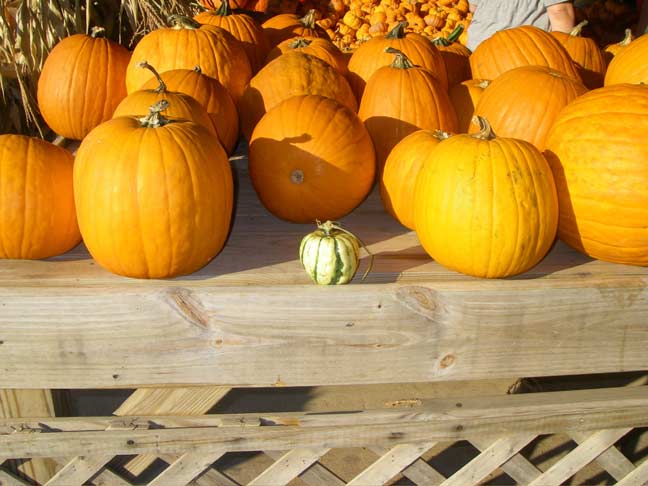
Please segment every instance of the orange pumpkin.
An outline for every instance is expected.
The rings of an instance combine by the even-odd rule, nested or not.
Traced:
[[[481,96],[475,108],[475,114],[488,119],[494,131],[498,136],[525,140],[535,145],[538,149],[543,150],[548,132],[562,109],[578,97],[587,92],[587,88],[581,83],[572,79],[557,71],[541,66],[524,66],[508,71],[490,83]]]
[[[102,122],[110,119],[115,108],[126,95],[125,75],[131,55],[125,48],[116,43],[102,37],[104,29],[94,29],[91,35],[77,34],[63,39],[54,47],[45,60],[38,82],[37,97],[39,109],[45,121],[52,130],[66,138],[80,140],[93,128]]]
[[[423,247],[432,258],[445,267],[476,277],[501,278],[520,274],[535,266],[547,253],[555,238],[558,215],[558,202],[551,170],[542,155],[533,145],[521,140],[495,137],[484,119],[480,119],[482,129],[479,134],[459,134],[439,143],[428,156],[434,163],[425,163],[417,178],[414,200],[414,217],[416,232]]]
[[[443,140],[449,137],[448,133],[440,131],[418,130],[403,138],[391,151],[386,161],[381,179],[380,190],[381,198],[386,211],[403,225],[410,229],[414,230],[414,194],[417,176],[424,164],[428,161],[430,152]]]
[[[565,48],[573,61],[577,64],[579,72],[584,84],[590,89],[594,89],[603,86],[603,82],[606,69],[606,63],[603,53],[596,43],[593,39],[581,36],[582,29],[587,25],[588,21],[585,20],[580,23],[569,33],[554,31],[550,32]]]
[[[578,98],[563,109],[549,133],[545,154],[554,172],[560,204],[559,237],[572,247],[594,258],[619,263],[648,266],[648,190],[648,171],[645,166],[648,159],[648,86],[620,84],[594,90]]]
[[[202,74],[201,69],[197,67],[192,70],[178,69],[164,72],[160,76],[168,90],[184,93],[198,101],[207,112],[220,141],[228,154],[233,152],[238,141],[239,131],[239,117],[236,107],[229,94],[222,84],[217,80]],[[156,79],[151,79],[142,86],[143,90],[156,88],[159,83]]]
[[[155,66],[161,72],[176,69],[192,69],[198,64],[205,75],[215,78],[225,86],[235,103],[238,101],[251,77],[251,66],[244,48],[232,35],[224,29],[209,25],[201,25],[186,17],[172,16],[170,20],[174,26],[173,28],[161,28],[152,31],[143,37],[134,49],[127,71],[126,82],[129,93],[138,89],[154,76],[149,72],[138,68],[138,63],[146,61]]]
[[[265,21],[262,25],[268,39],[271,47],[273,47],[285,40],[294,37],[327,37],[326,32],[315,23],[316,19],[316,11],[312,9],[304,16],[300,18],[297,14],[287,13],[276,15]]]
[[[414,65],[427,69],[437,78],[444,90],[448,88],[448,80],[444,60],[437,48],[425,37],[419,34],[405,32],[406,22],[400,22],[387,35],[375,37],[368,41],[363,43],[354,51],[349,60],[348,67],[349,73],[348,77],[352,88],[358,100],[361,100],[367,81],[376,70],[384,66],[390,65],[393,60],[393,55],[384,52],[389,46],[404,53]]]
[[[487,80],[471,80],[464,81],[459,84],[452,86],[449,91],[449,97],[457,115],[458,125],[458,133],[467,133],[471,124],[475,111],[475,107],[487,87],[491,82]]]
[[[306,223],[318,220],[335,220],[348,214],[364,200],[372,186],[375,174],[375,158],[371,138],[357,115],[347,107],[335,100],[317,95],[303,95],[289,98],[268,111],[255,128],[249,144],[249,172],[254,187],[263,205],[275,216],[291,222]]]
[[[175,120],[189,120],[202,125],[216,136],[216,130],[205,108],[194,98],[184,93],[170,91],[156,70],[149,63],[141,62],[139,68],[147,70],[155,76],[155,87],[135,91],[129,94],[116,108],[113,117],[128,116],[146,116],[151,106],[163,99],[169,101],[169,107],[166,111],[165,116]]]
[[[633,41],[613,58],[608,67],[604,82],[605,86],[609,85],[626,83],[637,84],[641,83],[648,84],[648,35],[644,34]]]
[[[433,74],[426,69],[417,67],[399,50],[388,47],[387,52],[396,56],[391,65],[380,68],[368,79],[358,113],[368,130],[374,143],[379,174],[380,174],[388,155],[395,145],[412,132],[422,129],[457,132],[457,118],[447,93]],[[394,85],[400,89],[394,90]]]
[[[610,44],[604,47],[603,52],[605,59],[607,64],[609,64],[614,56],[619,53],[622,49],[628,46],[634,39],[634,37],[631,29],[627,28],[629,29],[625,29],[625,34],[624,39],[617,43]]]
[[[78,244],[81,238],[77,223],[73,193],[72,174],[74,159],[69,152],[48,142],[35,138],[19,135],[0,135],[0,258],[23,259],[41,259],[64,253]]]
[[[212,25],[223,28],[234,36],[243,45],[251,65],[252,73],[256,73],[263,65],[270,47],[268,40],[263,29],[260,24],[250,16],[244,13],[235,13],[230,9],[229,0],[224,0],[217,10],[204,11],[195,16],[193,19],[202,24]]]
[[[231,0],[229,3],[231,7],[235,9],[252,10],[254,9],[256,2],[255,0]],[[215,10],[221,8],[222,4],[221,0],[199,0],[200,5],[208,9]]]
[[[451,87],[471,78],[471,72],[469,59],[471,52],[469,49],[458,41],[459,37],[464,29],[460,23],[448,37],[439,36],[433,39],[432,42],[441,53],[446,69],[448,81],[448,86]]]
[[[228,158],[217,139],[201,125],[187,121],[171,122],[159,114],[166,104],[161,101],[145,118],[127,117],[115,118],[95,128],[81,143],[74,163],[74,192],[80,230],[89,251],[95,260],[109,271],[125,276],[141,278],[165,278],[191,273],[203,267],[222,249],[229,230],[233,204],[233,180]]]
[[[242,132],[248,141],[255,126],[265,113],[282,101],[292,96],[307,94],[317,94],[329,97],[337,100],[355,112],[357,111],[357,102],[345,77],[321,59],[299,52],[291,52],[282,55],[269,63],[252,78],[239,104]]]
[[[574,63],[565,49],[555,37],[539,28],[527,25],[499,31],[481,43],[469,57],[473,78],[478,79],[484,79],[493,80],[506,71],[522,66],[535,65],[545,66],[561,72],[576,80],[581,80],[580,76]]]
[[[330,40],[322,38],[313,38],[298,37],[287,39],[283,41],[270,51],[267,58],[267,63],[284,53],[295,51],[314,56],[319,58],[326,62],[336,69],[341,75],[346,75],[348,71],[347,64],[347,59],[344,55]]]

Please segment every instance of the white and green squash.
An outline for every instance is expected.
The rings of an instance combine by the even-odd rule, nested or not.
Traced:
[[[321,223],[317,221],[317,230],[305,236],[300,243],[299,258],[304,268],[314,282],[321,285],[336,285],[348,283],[354,277],[359,265],[360,245],[373,257],[358,237],[334,222],[328,221]],[[363,278],[363,281],[371,267],[371,263]]]

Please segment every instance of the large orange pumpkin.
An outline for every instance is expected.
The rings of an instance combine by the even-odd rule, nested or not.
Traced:
[[[528,141],[543,151],[548,132],[562,109],[579,96],[587,92],[587,88],[583,84],[568,77],[562,73],[543,66],[523,66],[506,72],[490,83],[479,99],[475,108],[475,114],[488,119],[495,133],[501,137],[516,138]]]
[[[448,78],[444,60],[438,49],[432,44],[428,38],[416,33],[405,33],[407,22],[400,22],[389,33],[383,36],[375,37],[363,43],[354,51],[349,60],[348,66],[350,83],[358,100],[360,101],[367,81],[377,69],[391,64],[394,56],[384,51],[390,47],[396,49],[404,53],[414,65],[427,69],[437,78],[444,90],[448,89]]]
[[[252,75],[250,63],[244,48],[229,32],[219,27],[208,25],[201,25],[191,19],[174,16],[171,20],[174,27],[156,29],[144,36],[134,49],[128,68],[126,78],[127,89],[129,93],[138,89],[154,76],[149,72],[138,68],[138,63],[146,61],[155,66],[161,72],[180,68],[191,69],[199,65],[203,73],[220,81],[227,89],[236,104]]]
[[[447,93],[434,75],[426,69],[417,67],[398,49],[388,48],[386,53],[393,54],[395,58],[391,65],[380,68],[371,76],[367,82],[357,116],[363,121],[373,140],[380,175],[388,154],[398,142],[411,133],[421,129],[434,130],[438,129],[450,132],[457,132],[457,120],[455,112]],[[392,89],[395,85],[399,89]]]
[[[565,49],[555,37],[539,28],[527,25],[499,31],[481,43],[470,56],[470,62],[472,74],[475,79],[484,79],[493,80],[508,70],[518,67],[532,65],[546,66],[563,73],[576,80],[581,80],[576,66]]]
[[[330,40],[323,38],[315,38],[298,37],[287,39],[283,41],[270,51],[267,58],[267,62],[274,60],[282,54],[289,52],[300,52],[320,58],[332,66],[342,75],[346,75],[348,71],[347,64],[348,62],[346,56]]]
[[[125,75],[131,54],[123,47],[116,43],[102,37],[104,29],[95,29],[91,35],[77,34],[63,39],[54,47],[45,60],[38,82],[37,96],[39,109],[45,121],[52,130],[66,138],[80,140],[93,128],[102,122],[111,118],[115,108],[126,95]]]
[[[547,253],[555,238],[558,215],[558,203],[552,173],[544,157],[533,145],[521,140],[495,137],[481,118],[482,130],[477,135],[459,134],[439,143],[429,156],[434,161],[424,165],[418,176],[415,190],[414,215],[416,233],[423,247],[430,256],[445,267],[476,277],[499,278],[520,274],[535,266]]]
[[[235,105],[226,89],[218,80],[202,74],[201,70],[198,66],[192,70],[179,69],[163,72],[160,76],[167,89],[187,94],[196,100],[206,109],[220,141],[228,154],[232,153],[238,141],[239,131],[239,116]],[[158,86],[158,81],[154,78],[143,84],[142,89],[152,89]]]
[[[443,140],[449,137],[448,133],[441,131],[418,130],[407,136],[396,145],[390,153],[386,161],[380,183],[380,194],[385,210],[407,228],[414,230],[414,194],[417,176],[425,163],[429,160],[429,156],[433,149]]]
[[[25,259],[36,259],[45,258],[64,253],[79,243],[81,238],[77,223],[73,193],[72,175],[74,159],[69,152],[48,142],[35,138],[19,135],[0,135],[0,258]]]
[[[305,223],[321,220],[335,220],[349,213],[362,202],[371,189],[375,174],[375,157],[371,139],[363,124],[354,112],[342,104],[332,99],[316,95],[304,95],[289,98],[268,111],[255,128],[250,141],[249,152],[249,168],[251,180],[261,201],[270,212],[278,217],[292,222]]]
[[[467,133],[470,127],[475,112],[475,108],[479,100],[490,83],[488,80],[482,80],[470,79],[450,87],[448,94],[457,115],[458,125],[458,133]]]
[[[233,179],[227,156],[218,140],[203,126],[192,122],[167,120],[158,112],[165,107],[162,102],[145,118],[127,117],[115,118],[97,127],[81,142],[74,165],[74,192],[80,229],[89,252],[98,263],[112,272],[125,276],[141,278],[165,278],[194,272],[204,266],[222,249],[229,230],[233,204]]]
[[[263,65],[270,48],[268,40],[263,29],[259,23],[249,15],[242,13],[235,13],[230,9],[229,0],[224,0],[218,9],[201,12],[194,17],[196,21],[202,24],[212,25],[223,28],[232,34],[243,46],[246,52],[252,68],[252,73],[256,73]]]
[[[357,103],[352,91],[345,77],[324,61],[318,58],[299,52],[290,52],[282,55],[270,62],[255,75],[250,82],[239,104],[242,132],[248,141],[255,126],[265,113],[282,101],[293,96],[305,94],[317,94],[329,97],[337,100],[355,112],[357,111]]]
[[[565,48],[571,58],[577,65],[579,72],[584,84],[590,89],[594,89],[603,86],[603,82],[606,70],[606,62],[603,53],[594,40],[590,38],[581,36],[582,29],[587,25],[588,21],[585,20],[580,23],[569,33],[554,31],[550,32]]]
[[[648,84],[648,34],[644,34],[633,41],[615,55],[609,64],[604,81],[605,85],[609,85],[626,83],[637,84]]]
[[[591,91],[569,104],[560,114],[549,133],[545,154],[551,165],[557,185],[560,205],[559,237],[569,245],[588,255],[601,260],[644,266],[648,265],[648,175],[648,86],[620,84]]]

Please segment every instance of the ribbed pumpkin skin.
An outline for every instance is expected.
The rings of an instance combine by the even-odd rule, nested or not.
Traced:
[[[375,174],[375,154],[369,134],[355,113],[335,100],[315,95],[305,95],[290,98],[271,109],[261,120],[255,129],[250,141],[249,152],[249,170],[253,185],[263,205],[275,216],[291,222],[306,223],[318,220],[337,220],[350,212],[362,202],[371,189]]]
[[[192,69],[199,65],[204,75],[215,78],[224,85],[235,103],[238,101],[252,75],[250,63],[244,48],[230,33],[219,27],[204,25],[198,29],[180,28],[181,29],[165,28],[157,29],[144,36],[134,49],[127,71],[126,82],[129,94],[137,89],[154,76],[149,71],[136,67],[139,62],[146,61],[155,67],[160,72],[176,69]]]
[[[414,194],[417,177],[421,169],[428,159],[431,152],[443,139],[433,132],[428,130],[419,130],[409,135],[399,142],[390,153],[386,161],[381,179],[380,194],[385,210],[403,225],[410,229],[414,230]]]
[[[239,134],[239,118],[237,109],[228,92],[219,81],[194,70],[178,69],[159,74],[169,90],[184,93],[190,96],[200,103],[207,111],[219,139],[228,154],[232,153],[236,146]],[[141,89],[155,89],[158,84],[156,80],[152,79],[143,85]]]
[[[84,139],[78,151],[74,168],[74,191],[80,229],[89,252],[100,265],[116,274],[139,278],[164,278],[192,273],[205,265],[222,249],[229,230],[233,204],[233,180],[227,157],[219,142],[207,129],[192,122],[171,123],[159,128],[142,127],[136,118],[120,117],[100,125]]]
[[[64,253],[78,244],[81,239],[77,223],[73,194],[72,175],[74,158],[68,151],[36,138],[19,135],[0,135],[0,258],[23,259],[37,259],[50,257]]]
[[[211,134],[216,135],[216,130],[205,108],[196,100],[192,97],[184,93],[169,91],[158,93],[153,89],[142,89],[131,93],[116,107],[113,118],[124,116],[134,116],[141,117],[147,115],[150,107],[160,100],[164,99],[169,102],[169,107],[164,113],[167,118],[175,120],[189,120],[204,126]]]
[[[63,39],[55,46],[47,57],[38,80],[37,98],[40,111],[48,126],[58,134],[70,139],[81,140],[94,127],[111,118],[116,105],[126,96],[125,76],[131,54],[123,47],[116,43],[104,38],[94,38],[80,33]]]
[[[437,78],[443,89],[447,91],[448,85],[448,78],[443,57],[437,48],[425,37],[419,34],[408,33],[402,38],[375,37],[359,46],[352,54],[348,63],[349,81],[357,99],[361,101],[367,81],[381,67],[390,65],[393,60],[393,55],[385,52],[386,48],[391,47],[404,53],[414,65],[427,69]]]
[[[559,237],[572,247],[594,258],[612,262],[646,266],[648,261],[648,191],[648,86],[621,84],[594,90],[574,101],[561,112],[549,135],[545,155],[551,165],[557,185],[560,205]]]
[[[282,54],[290,52],[299,52],[317,57],[333,67],[344,76],[348,73],[347,60],[343,53],[328,39],[312,37],[308,38],[301,37],[287,39],[283,41],[270,51],[267,57],[267,62],[274,60]],[[303,41],[309,45],[302,46],[298,44]]]
[[[633,41],[619,52],[615,56],[609,64],[604,81],[605,86],[616,84],[628,83],[635,84],[643,83],[648,85],[648,35],[645,34]]]
[[[291,52],[280,56],[269,63],[252,78],[239,104],[242,131],[247,140],[250,140],[253,129],[265,113],[282,101],[293,96],[308,94],[320,95],[335,99],[357,113],[357,103],[352,91],[345,77],[328,64],[320,59],[300,52]]]
[[[355,238],[340,231],[327,235],[323,230],[319,229],[303,238],[300,245],[299,254],[300,260],[304,268],[314,282],[321,285],[336,285],[348,283],[356,273],[359,263],[359,246]]]
[[[455,110],[458,122],[457,133],[467,133],[470,127],[471,121],[475,113],[475,108],[485,89],[491,82],[487,80],[470,79],[462,82],[451,87],[448,92],[450,100]]]
[[[499,138],[492,140],[481,140],[462,133],[440,143],[429,156],[435,163],[426,163],[419,173],[415,193],[415,225],[418,238],[428,254],[445,267],[473,276],[485,278],[501,278],[520,274],[535,266],[547,253],[555,237],[558,214],[557,196],[550,168],[539,151],[526,142],[513,139]]]
[[[505,72],[518,67],[532,65],[546,66],[561,72],[576,80],[581,80],[580,76],[575,65],[562,45],[550,34],[536,27],[530,26],[521,26],[498,32],[480,44],[470,56],[470,62],[473,78],[493,80]]]
[[[482,116],[489,121],[495,134],[501,137],[517,138],[530,142],[540,150],[544,149],[547,135],[562,108],[578,97],[586,93],[587,89],[583,84],[565,76],[561,73],[542,66],[525,66],[508,71],[490,83],[480,98],[475,109],[475,115]],[[477,131],[476,124],[469,127],[471,133]]]
[[[368,130],[374,143],[379,172],[380,174],[389,153],[395,145],[408,135],[420,129],[456,132],[458,127],[456,115],[447,93],[431,72],[421,68],[400,69],[389,66],[384,66],[376,71],[367,82],[358,113]],[[394,86],[400,88],[395,91]]]
[[[577,64],[579,72],[584,84],[590,89],[602,87],[606,70],[606,63],[604,54],[593,39],[563,32],[553,31],[551,33],[565,48],[573,61]]]
[[[454,42],[447,46],[436,45],[443,58],[446,69],[449,88],[471,78],[471,71],[469,59],[471,52],[467,47],[457,42]]]
[[[264,65],[266,57],[270,49],[270,44],[261,26],[253,18],[248,15],[239,13],[233,13],[229,15],[220,15],[217,11],[213,10],[200,13],[193,18],[202,24],[213,25],[224,29],[233,35],[233,37],[242,43],[251,65],[252,73],[256,73]]]

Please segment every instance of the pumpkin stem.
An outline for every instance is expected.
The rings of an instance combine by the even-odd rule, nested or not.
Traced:
[[[570,32],[571,37],[572,36],[580,36],[581,34],[582,29],[589,23],[587,19],[585,19],[574,27]]]
[[[307,28],[314,29],[315,27],[316,15],[316,11],[315,9],[311,9],[299,20],[302,25]]]
[[[370,252],[366,245],[364,243],[358,236],[342,227],[339,222],[325,221],[327,222],[322,223],[318,220],[316,220],[316,224],[318,228],[324,232],[326,236],[331,236],[332,232],[336,230],[347,234],[351,236],[357,240],[367,253],[370,257],[370,262],[368,267],[362,277],[360,281],[364,281],[366,277],[371,270],[373,266],[374,258],[374,254]]]
[[[98,26],[94,26],[90,31],[90,37],[94,39],[95,38],[104,38],[106,34],[106,30],[104,27]]]
[[[481,130],[477,133],[470,136],[477,138],[481,140],[491,140],[496,138],[496,136],[492,129],[491,125],[486,118],[479,116],[474,116],[471,122],[478,125]]]
[[[229,4],[229,0],[221,0],[221,4],[217,11],[216,12],[217,15],[222,16],[228,16],[232,14],[231,9]]]
[[[618,45],[624,47],[628,45],[632,42],[633,38],[632,30],[628,28],[626,29],[625,30],[625,35],[623,40],[618,43]]]
[[[308,47],[312,42],[313,41],[302,37],[299,37],[289,43],[288,47],[291,49],[295,49]]]
[[[200,66],[196,65],[193,69],[193,71],[199,74],[202,74],[202,68],[201,70]]]
[[[482,89],[485,89],[490,85],[491,81],[489,80],[481,80],[478,84],[477,86]]]
[[[435,138],[442,141],[450,138],[453,135],[448,132],[439,129],[435,129],[433,133],[434,138]]]
[[[408,21],[402,21],[397,24],[386,36],[387,39],[400,39],[404,38],[406,33],[405,29],[408,25]]]
[[[192,30],[199,29],[201,24],[190,17],[175,14],[167,17],[167,23],[174,29],[178,30],[183,29],[187,29]]]
[[[432,40],[432,43],[436,46],[441,46],[446,47],[450,45],[458,39],[463,31],[464,27],[461,23],[446,37],[441,36]]]
[[[161,112],[165,110],[169,107],[169,103],[166,99],[162,99],[157,102],[150,107],[148,115],[138,119],[142,127],[151,128],[158,128],[163,126],[171,122],[170,120],[161,115]]]
[[[387,47],[385,50],[386,53],[393,54],[396,56],[390,67],[398,69],[410,69],[416,67],[407,56],[401,51],[392,47]]]
[[[158,82],[158,87],[153,91],[159,94],[160,93],[167,93],[167,87],[160,75],[155,68],[146,61],[142,61],[137,64],[138,67],[148,69],[154,76]]]

